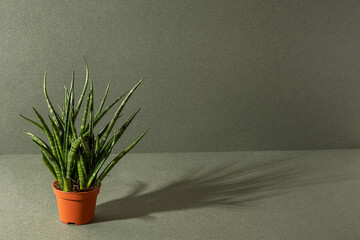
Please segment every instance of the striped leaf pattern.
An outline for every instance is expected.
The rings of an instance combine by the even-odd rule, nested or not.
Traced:
[[[63,106],[58,105],[58,113],[55,109],[49,97],[47,89],[47,72],[45,73],[43,83],[43,91],[47,105],[50,114],[48,118],[49,123],[46,123],[43,116],[33,107],[38,122],[24,116],[20,115],[23,119],[39,128],[46,136],[47,142],[34,134],[24,131],[31,139],[40,150],[42,156],[42,160],[54,178],[59,184],[62,191],[71,191],[75,188],[84,191],[98,185],[115,165],[141,140],[148,131],[150,127],[134,142],[117,156],[103,169],[104,165],[112,151],[115,145],[138,113],[140,109],[131,115],[121,126],[117,131],[115,125],[122,115],[121,113],[129,99],[143,80],[142,78],[131,90],[121,95],[111,102],[108,106],[104,108],[109,92],[110,86],[107,85],[105,92],[98,107],[96,112],[94,112],[95,104],[93,83],[91,83],[90,90],[88,90],[89,80],[89,71],[87,63],[85,59],[85,80],[82,91],[76,105],[75,104],[75,73],[73,72],[69,90],[65,85],[65,94]],[[102,129],[97,133],[94,132],[95,126],[100,124],[103,118],[124,96],[125,98],[115,112],[110,122],[104,124],[98,129]],[[87,99],[80,118],[79,132],[77,132],[77,119],[84,99]],[[111,132],[115,133],[107,140]]]

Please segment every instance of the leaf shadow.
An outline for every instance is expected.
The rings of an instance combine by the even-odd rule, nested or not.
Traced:
[[[138,182],[130,194],[124,197],[100,204],[96,208],[96,213],[93,223],[97,223],[117,220],[121,220],[134,218],[155,219],[152,214],[165,212],[199,208],[219,206],[226,207],[248,207],[252,206],[259,200],[288,193],[296,188],[304,186],[337,181],[348,180],[352,176],[327,176],[317,177],[316,171],[319,169],[312,169],[308,167],[300,161],[295,161],[295,157],[290,157],[278,160],[272,160],[253,163],[247,166],[237,163],[224,164],[213,167],[211,169],[201,168],[190,171],[182,178],[167,184],[155,190],[146,192],[149,186],[143,182]]]

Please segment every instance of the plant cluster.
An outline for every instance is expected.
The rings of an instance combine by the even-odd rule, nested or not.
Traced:
[[[86,66],[86,79],[78,102],[75,106],[74,81],[74,71],[72,77],[71,84],[69,89],[65,88],[65,95],[63,107],[59,106],[59,112],[57,112],[49,98],[47,91],[46,84],[47,73],[45,73],[44,80],[44,93],[50,113],[48,117],[50,125],[47,124],[44,119],[34,107],[33,109],[40,123],[39,123],[21,115],[21,117],[38,127],[41,131],[45,133],[48,140],[48,144],[39,137],[29,132],[25,132],[41,150],[42,159],[46,166],[59,184],[60,189],[66,192],[75,190],[84,191],[98,186],[111,169],[143,138],[151,126],[135,141],[109,162],[105,168],[102,168],[112,151],[114,146],[119,140],[138,113],[140,109],[131,115],[119,129],[115,129],[115,124],[122,115],[121,113],[126,104],[138,86],[142,83],[142,79],[130,90],[121,95],[105,108],[103,108],[109,91],[109,85],[107,85],[106,91],[96,112],[94,112],[94,95],[93,82],[91,84],[83,112],[79,131],[77,131],[75,123],[88,88],[89,82],[89,71],[87,63]],[[122,98],[124,98],[122,102],[114,114],[110,122],[105,125],[98,133],[94,133],[94,129],[107,112]]]

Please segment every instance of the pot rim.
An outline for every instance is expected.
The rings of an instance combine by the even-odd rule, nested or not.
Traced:
[[[65,192],[56,188],[55,187],[54,185],[56,181],[55,179],[52,183],[53,191],[54,189],[54,194],[58,197],[65,199],[74,200],[78,200],[92,198],[97,196],[100,190],[101,184],[96,188],[89,191],[81,192]]]

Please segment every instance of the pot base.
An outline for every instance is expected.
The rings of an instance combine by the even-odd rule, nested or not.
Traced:
[[[74,222],[69,222],[63,221],[60,217],[60,221],[65,224],[70,225],[84,225],[89,223],[93,221],[93,219],[89,220],[91,221],[81,222],[82,221],[78,222],[80,221]]]

